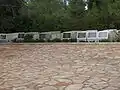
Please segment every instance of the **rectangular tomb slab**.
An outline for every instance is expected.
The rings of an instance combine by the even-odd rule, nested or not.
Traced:
[[[86,41],[87,37],[87,32],[85,31],[81,31],[77,32],[77,42],[82,41]]]
[[[98,39],[98,31],[96,30],[88,30],[87,33],[87,41],[97,41]]]
[[[99,41],[100,40],[108,39],[108,35],[110,33],[107,31],[99,31],[98,34]]]

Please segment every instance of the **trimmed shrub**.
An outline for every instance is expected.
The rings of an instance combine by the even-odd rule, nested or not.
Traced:
[[[51,42],[61,42],[61,39],[56,38],[56,39],[51,40]]]
[[[36,40],[30,39],[32,40],[24,40],[24,42],[29,43],[34,43],[45,42],[45,40],[40,39],[42,40]]]
[[[47,40],[45,41],[47,42],[51,42],[53,41],[49,39]]]
[[[77,39],[70,39],[71,42],[77,42]]]
[[[62,42],[71,42],[71,40],[69,39],[63,39]]]
[[[98,40],[101,42],[110,42],[110,40],[106,39],[102,39],[104,40]]]
[[[45,40],[41,39],[39,40],[37,41],[39,42],[45,42]]]
[[[32,40],[33,40],[33,34],[26,34],[24,38],[24,40],[29,40],[27,41]]]
[[[12,40],[11,41],[15,43],[20,43],[24,42],[24,40],[16,38]]]

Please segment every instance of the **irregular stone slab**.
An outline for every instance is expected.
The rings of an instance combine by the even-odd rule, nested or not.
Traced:
[[[68,79],[61,78],[57,78],[59,79],[56,79],[56,81],[68,83],[72,83],[72,81]]]
[[[67,82],[69,83],[65,82],[59,82],[54,85],[55,86],[67,86],[73,84],[71,83]]]
[[[13,88],[13,90],[27,90],[27,88],[25,87],[15,87],[17,88]]]
[[[109,85],[115,87],[116,87],[120,86],[120,79],[116,77],[109,80]]]
[[[45,87],[40,88],[37,90],[56,90],[58,89],[52,86],[47,86]]]
[[[94,77],[90,79],[87,81],[91,83],[96,83],[101,81],[101,79],[97,77]]]
[[[66,42],[65,44],[59,45],[60,44],[42,45],[31,45],[1,45],[0,48],[0,53],[1,51],[0,58],[0,90],[8,90],[5,88],[10,87],[26,86],[29,90],[37,90],[46,89],[51,90],[56,87],[57,87],[58,90],[64,90],[73,86],[70,85],[79,84],[84,84],[84,89],[88,89],[89,86],[95,90],[105,90],[103,89],[110,90],[119,90],[120,84],[120,59],[119,61],[120,53],[120,45],[70,45],[66,45]],[[89,78],[85,77],[87,76],[91,76]],[[10,90],[14,90],[12,89],[7,89]],[[82,88],[78,89],[82,90]],[[55,81],[58,80],[57,82]],[[73,83],[70,82],[72,81]],[[74,90],[76,89],[71,89]]]
[[[82,83],[90,77],[88,76],[82,75],[78,75],[80,76],[72,77],[73,84],[74,83],[80,83],[78,84]]]
[[[29,90],[29,89],[32,90],[39,90],[37,89],[45,86],[45,85],[38,83],[31,82],[31,83],[25,85],[28,89]]]
[[[61,88],[60,86],[58,90],[65,90],[65,87],[67,86],[61,86]]]
[[[84,88],[81,90],[95,90],[89,87],[88,88]]]
[[[70,85],[66,88],[64,89],[67,90],[80,90],[81,89],[83,85],[81,84],[72,84],[74,85]]]
[[[54,85],[58,82],[54,80],[51,80],[45,83],[46,84],[50,85]]]
[[[71,67],[69,64],[63,64],[62,69],[65,71],[70,71]]]
[[[83,73],[84,69],[82,68],[78,68],[76,71],[76,73]]]
[[[12,88],[0,88],[0,90],[12,90]]]
[[[107,77],[102,78],[100,79],[106,82],[108,82],[108,80],[111,80]]]
[[[65,78],[69,78],[73,76],[75,74],[71,73],[73,74],[65,72],[61,72],[61,74],[56,76],[53,76],[52,79],[56,79]]]
[[[103,81],[99,82],[98,82],[91,86],[92,88],[101,90],[107,87],[108,87],[108,83]]]
[[[104,89],[102,90],[120,90],[118,88],[112,87],[108,87]]]

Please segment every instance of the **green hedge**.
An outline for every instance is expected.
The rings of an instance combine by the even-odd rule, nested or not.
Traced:
[[[32,40],[33,39],[33,35],[31,34],[27,34],[24,36],[24,40]]]
[[[106,39],[102,39],[104,40],[99,40],[99,42],[110,42],[110,40]]]
[[[37,42],[35,43],[39,42],[37,43],[42,42],[46,42],[43,40],[36,40],[30,39],[32,40],[25,40],[23,41],[27,43],[31,43],[34,42],[32,43]]]

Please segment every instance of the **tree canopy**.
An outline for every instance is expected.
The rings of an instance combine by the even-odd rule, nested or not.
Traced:
[[[74,30],[78,30],[97,29],[99,30],[104,29],[115,28],[119,29],[120,28],[119,23],[120,25],[120,0],[86,0],[88,1],[80,0],[28,0],[25,2],[26,0],[0,0],[0,11],[2,12],[0,15],[0,32],[21,32],[36,31],[40,32],[45,31],[52,31],[57,30],[61,31]],[[85,7],[87,4],[88,9],[86,11]]]

